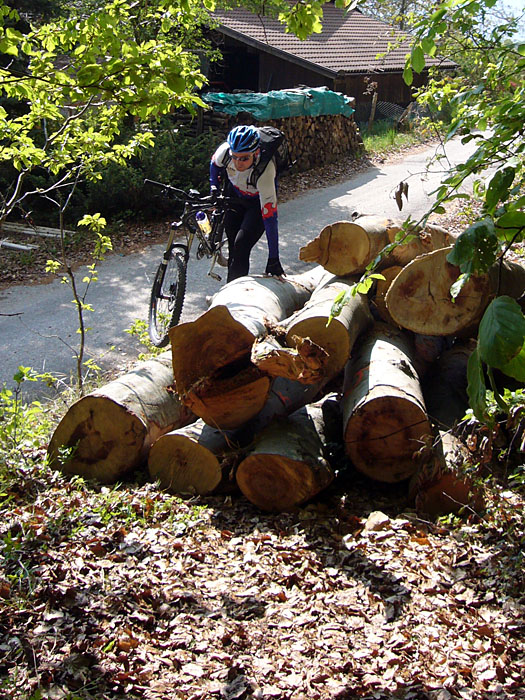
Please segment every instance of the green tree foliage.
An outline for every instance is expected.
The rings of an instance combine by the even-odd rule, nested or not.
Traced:
[[[0,199],[0,221],[17,207],[23,208],[30,197],[36,195],[58,199],[57,203],[62,209],[79,181],[98,179],[102,170],[112,164],[124,164],[133,156],[153,143],[154,133],[149,124],[176,108],[195,111],[196,106],[205,106],[198,93],[205,80],[200,70],[201,54],[210,50],[202,38],[202,27],[208,23],[216,0],[63,0],[56,5],[65,15],[55,20],[27,25],[10,3],[0,0],[0,115],[0,164],[3,176]],[[290,29],[303,38],[319,28],[323,0],[292,5],[284,0],[271,0],[268,5]],[[123,125],[134,125],[123,138]],[[341,7],[350,0],[336,0]]]
[[[435,7],[435,11],[417,21],[414,26],[415,40],[404,71],[405,81],[411,85],[414,72],[419,73],[425,68],[426,56],[449,54],[468,69],[452,77],[435,77],[419,95],[419,100],[439,110],[452,107],[453,118],[448,128],[447,140],[459,134],[465,143],[475,141],[476,149],[467,161],[450,170],[437,192],[433,211],[440,212],[446,202],[467,196],[459,191],[467,178],[475,176],[474,190],[483,202],[481,215],[459,238],[448,259],[460,267],[462,275],[451,293],[456,295],[471,275],[482,274],[503,259],[512,245],[525,241],[525,147],[523,119],[525,112],[525,43],[514,40],[518,20],[500,19],[487,28],[487,14],[495,4],[495,0],[446,0]],[[471,358],[469,370],[469,393],[476,416],[482,420],[487,418],[486,376],[496,393],[492,369],[496,368],[520,381],[525,381],[525,324],[520,306],[508,297],[498,297],[490,304],[480,325],[478,349]]]
[[[152,131],[146,128],[135,128],[124,142],[119,137],[125,119],[143,123],[169,111],[176,106],[193,110],[201,101],[195,91],[204,84],[196,56],[171,40],[172,27],[193,26],[202,15],[201,5],[194,0],[182,2],[131,3],[126,0],[115,0],[84,18],[64,18],[34,27],[25,34],[16,28],[17,13],[4,3],[0,3],[0,50],[8,60],[0,71],[0,82],[3,95],[23,105],[23,111],[0,107],[1,161],[9,164],[14,177],[2,196],[0,217],[4,217],[29,194],[24,182],[31,173],[46,172],[52,181],[39,194],[70,188],[82,177],[90,179],[98,177],[101,169],[111,162],[122,163],[142,148],[153,144]]]
[[[407,29],[413,16],[419,15],[425,11],[426,6],[418,0],[365,0],[359,6],[364,12],[373,16],[391,25],[395,25],[400,29]]]

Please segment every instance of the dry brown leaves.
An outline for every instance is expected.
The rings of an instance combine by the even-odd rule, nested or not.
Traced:
[[[113,489],[91,489],[60,477],[35,485],[28,471],[18,493],[11,493],[11,518],[1,523],[5,565],[0,584],[1,618],[0,666],[7,698],[139,698],[159,700],[249,699],[310,700],[365,698],[504,700],[524,697],[523,680],[525,598],[518,549],[511,546],[500,526],[467,522],[454,531],[421,521],[406,509],[402,489],[365,483],[352,473],[322,500],[292,514],[263,515],[238,495],[210,498],[203,511],[160,492],[152,485],[131,484]],[[521,504],[507,492],[508,527]]]

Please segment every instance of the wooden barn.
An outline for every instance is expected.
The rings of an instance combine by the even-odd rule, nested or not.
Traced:
[[[377,83],[378,101],[406,107],[412,100],[411,88],[404,83],[402,75],[406,56],[410,49],[410,38],[408,34],[357,10],[347,12],[329,3],[324,6],[323,31],[303,41],[292,34],[285,33],[285,28],[277,19],[256,15],[242,8],[216,12],[215,16],[220,24],[215,33],[215,40],[223,55],[221,62],[210,67],[208,76],[212,90],[265,92],[302,86],[315,87],[323,86],[356,98],[356,119],[365,115],[372,99],[371,91],[367,89],[371,82]],[[427,64],[450,70],[456,66],[452,61],[433,57]],[[423,85],[429,77],[426,70],[414,78],[414,88]]]

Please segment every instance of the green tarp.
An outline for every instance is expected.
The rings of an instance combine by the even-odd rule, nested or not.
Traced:
[[[212,106],[214,110],[234,115],[240,112],[247,112],[258,120],[276,119],[285,117],[306,116],[335,115],[340,114],[349,116],[355,111],[351,105],[353,99],[325,87],[272,91],[265,93],[207,93],[202,95],[203,100]]]

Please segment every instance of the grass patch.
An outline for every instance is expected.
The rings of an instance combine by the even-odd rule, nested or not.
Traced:
[[[430,138],[431,134],[427,129],[414,128],[404,131],[397,130],[391,120],[375,121],[370,132],[367,124],[363,123],[359,125],[360,132],[366,152],[370,155],[378,157],[389,155],[421,143],[425,143]]]

